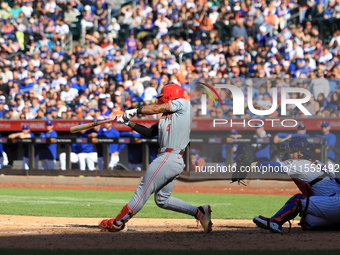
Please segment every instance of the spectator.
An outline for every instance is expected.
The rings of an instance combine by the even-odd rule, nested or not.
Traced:
[[[65,41],[65,40],[69,34],[70,31],[69,26],[64,20],[65,19],[61,18],[57,20],[57,23],[55,33],[55,41],[59,41],[61,42]]]
[[[275,21],[275,30],[283,29],[287,24],[287,19],[288,21],[291,16],[290,11],[287,7],[286,3],[285,2],[281,2],[279,7],[276,9],[276,13],[277,17]]]
[[[220,13],[218,11],[218,6],[212,6],[211,8],[211,12],[209,14],[209,19],[210,19],[212,24],[215,24],[217,20],[220,15]]]
[[[293,48],[291,52],[290,50],[290,58],[291,60],[296,59],[303,59],[304,57],[303,50],[298,44],[295,40],[293,43]]]
[[[213,23],[209,17],[204,15],[204,16],[200,18],[200,31],[202,32],[202,36],[204,37],[208,36],[206,35],[211,32],[213,28]]]
[[[93,28],[95,19],[95,17],[93,13],[90,5],[86,5],[84,9],[85,11],[83,13],[82,19],[81,21],[82,29],[86,31],[87,29],[92,28]]]
[[[319,102],[315,100],[315,98],[313,94],[311,96],[310,102],[309,100],[307,107],[307,110],[314,115],[317,113],[315,112],[318,112],[320,108]]]
[[[328,96],[330,91],[330,88],[329,83],[324,77],[324,72],[322,69],[318,69],[317,72],[317,78],[316,78],[311,81],[311,86],[310,84],[311,91],[314,95],[315,99],[318,99],[318,95],[321,94],[325,95],[323,96]],[[321,108],[324,105],[320,105]]]
[[[25,17],[30,18],[33,12],[34,11],[32,2],[28,1],[24,3],[24,7],[23,5],[21,11],[22,9],[22,11],[25,15]]]
[[[329,102],[329,106],[332,110],[336,110],[340,109],[340,98],[338,93],[337,92],[333,92],[331,95],[330,101]]]
[[[98,25],[97,32],[101,33],[100,34],[100,36],[99,40],[103,40],[103,35],[105,35],[109,33],[110,32],[109,28],[110,30],[110,24],[108,23],[106,18],[102,18],[101,20],[100,18],[100,21]]]
[[[118,33],[120,29],[121,28],[119,23],[118,23],[116,18],[113,17],[111,20],[111,23],[108,28],[109,34],[108,32],[108,37],[110,41],[111,42],[112,42],[116,39],[118,38]]]
[[[244,20],[245,19],[241,18],[239,20],[238,18],[237,24],[238,25],[234,26],[232,32],[232,36],[235,38],[239,36],[244,38],[242,39],[246,41],[248,37],[247,30],[246,32],[246,27],[244,25]]]
[[[183,52],[181,53],[190,53],[192,52],[192,48],[189,42],[185,41],[183,37],[180,37],[179,40],[179,44],[180,44],[175,52],[179,53]]]
[[[79,66],[77,72],[78,76],[82,77],[84,78],[86,83],[89,84],[90,81],[94,75],[93,68],[91,64],[90,65],[89,57],[85,57],[84,60],[85,62]]]
[[[22,14],[22,9],[19,3],[18,2],[14,2],[13,7],[14,8],[11,8],[10,12],[12,16],[13,19],[14,17],[14,19],[18,17],[20,14],[21,12]],[[3,3],[5,3],[4,1]]]
[[[107,17],[107,11],[108,10],[104,9],[104,4],[102,0],[98,0],[100,1],[96,1],[95,5],[96,3],[94,14],[95,19],[100,20],[101,20]]]
[[[256,40],[259,45],[259,46],[264,47],[265,47],[268,40],[268,38],[266,34],[267,34],[267,30],[265,26],[260,26],[259,28],[259,32],[256,37],[257,40]]]
[[[79,11],[75,8],[74,8],[70,5],[67,6],[67,10],[64,14],[64,19],[65,23],[69,25],[70,26],[71,26],[73,22],[74,23],[78,21],[78,16],[80,15]]]
[[[245,24],[246,32],[249,37],[248,39],[251,38],[255,39],[257,35],[259,32],[259,25],[253,22],[255,21],[251,18],[247,18],[245,21]]]
[[[135,49],[136,49],[137,43],[137,42],[134,36],[134,34],[131,30],[130,35],[128,39],[126,39],[125,43],[125,47],[126,47],[129,54],[133,54]]]
[[[322,56],[324,55],[324,47],[322,45],[322,41],[320,40],[319,39],[316,43],[315,49],[313,53],[313,58],[317,60]]]
[[[104,117],[104,118],[110,116],[111,112],[112,111],[108,108],[107,103],[104,99],[102,102],[101,100],[100,109],[101,114],[100,115]]]
[[[159,85],[154,82],[150,84],[152,85],[148,87],[144,90],[144,92],[141,97],[144,102],[146,101],[150,101],[154,98],[157,97],[158,94],[156,89],[157,89],[158,86]]]
[[[46,14],[48,17],[52,17],[56,11],[56,10],[58,7],[55,1],[53,0],[48,0],[45,6]]]
[[[159,37],[163,36],[163,35],[167,34],[168,30],[168,26],[169,28],[172,24],[173,23],[162,14],[160,12],[157,16],[157,18],[154,23],[159,29],[159,31],[157,35]]]
[[[66,83],[65,86],[65,90],[60,93],[60,99],[65,102],[67,103],[71,103],[78,95],[78,90],[70,87],[73,86],[69,83]]]
[[[103,52],[100,46],[95,44],[95,42],[94,41],[90,41],[90,46],[86,51],[86,52],[88,56],[92,56],[96,59],[97,59],[103,56]]]

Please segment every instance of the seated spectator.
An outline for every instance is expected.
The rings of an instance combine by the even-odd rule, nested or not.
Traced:
[[[200,29],[203,34],[203,35],[207,36],[208,32],[209,34],[213,28],[213,23],[209,17],[210,16],[203,16],[205,17],[201,17],[199,23],[200,21]]]
[[[81,22],[82,28],[82,29],[86,31],[88,29],[93,27],[94,25],[95,17],[93,13],[90,5],[86,5],[84,9],[85,11],[83,13]]]
[[[56,41],[64,42],[67,37],[70,31],[69,25],[66,22],[65,24],[64,18],[61,18],[57,20],[56,25],[57,23],[54,38],[55,42]]]
[[[168,33],[168,26],[169,28],[172,24],[172,22],[163,15],[164,14],[158,13],[157,18],[154,23],[159,29],[157,36],[160,37]]]
[[[24,5],[22,7],[22,11],[24,14],[26,18],[30,18],[34,10],[33,7],[33,3],[30,1],[24,2]]]
[[[95,7],[94,16],[96,20],[100,20],[108,18],[107,17],[107,11],[104,7],[104,1],[100,0],[97,0],[95,3]]]
[[[10,12],[12,16],[13,19],[17,18],[20,14],[21,12],[22,14],[22,9],[19,3],[18,2],[14,2],[13,7],[14,8],[11,8]],[[5,3],[4,1],[3,3]]]
[[[64,19],[65,23],[69,25],[70,26],[71,26],[73,22],[74,23],[78,21],[78,17],[80,14],[80,12],[75,8],[74,8],[70,5],[67,6],[67,10],[64,14]]]
[[[78,94],[78,90],[74,89],[70,83],[66,83],[65,86],[65,90],[60,93],[60,98],[61,100],[66,102],[67,103],[71,103]]]
[[[118,23],[116,18],[113,17],[111,20],[111,22],[108,28],[109,34],[108,32],[108,37],[110,41],[111,42],[112,42],[118,37],[118,33],[120,29],[121,28],[119,23]]]
[[[331,95],[330,102],[329,100],[328,106],[333,110],[338,110],[340,107],[340,98],[338,93],[337,92],[333,92]]]
[[[243,37],[245,41],[246,39],[247,41],[248,35],[246,29],[244,25],[244,20],[245,19],[242,18],[238,19],[237,24],[237,25],[233,27],[232,34],[233,37],[235,38],[239,36]]]

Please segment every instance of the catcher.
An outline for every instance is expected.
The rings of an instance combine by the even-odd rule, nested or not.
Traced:
[[[205,233],[212,232],[211,209],[209,205],[205,205],[196,207],[179,199],[171,197],[175,181],[185,166],[182,155],[189,142],[193,112],[190,103],[184,98],[184,91],[179,85],[173,84],[169,84],[163,87],[159,96],[157,105],[149,105],[134,109],[125,111],[124,115],[118,115],[116,121],[125,124],[142,135],[149,137],[160,136],[158,137],[160,147],[158,155],[149,166],[134,194],[131,200],[124,206],[119,214],[114,218],[102,220],[98,225],[102,230],[111,232],[127,230],[126,223],[135,215],[139,212],[147,201],[151,194],[155,193],[154,195],[155,203],[161,208],[187,214],[195,217],[202,225]],[[149,128],[130,121],[131,118],[138,114],[144,114],[149,115],[162,113],[162,117],[158,123]]]
[[[335,227],[339,228],[340,218],[340,183],[332,171],[334,169],[329,169],[327,165],[317,160],[315,160],[310,152],[311,147],[308,141],[302,138],[293,138],[280,144],[281,157],[283,162],[251,162],[245,157],[238,158],[238,167],[255,167],[259,169],[270,166],[280,168],[282,172],[286,172],[293,180],[301,192],[290,198],[285,204],[276,214],[269,218],[262,216],[255,217],[253,221],[258,227],[269,230],[273,233],[282,233],[282,225],[300,214],[301,218],[299,225],[305,230],[330,229]],[[241,181],[247,176],[240,171],[234,174],[233,181]]]

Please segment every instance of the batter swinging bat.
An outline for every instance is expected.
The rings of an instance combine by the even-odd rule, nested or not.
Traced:
[[[70,130],[71,133],[81,132],[79,131],[90,129],[96,126],[101,125],[107,123],[111,123],[109,122],[115,121],[116,117],[114,117],[114,118],[106,120],[102,120],[102,121],[88,123],[71,127]]]

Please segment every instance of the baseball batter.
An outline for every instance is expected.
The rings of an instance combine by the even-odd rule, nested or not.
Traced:
[[[270,218],[260,216],[253,219],[254,223],[259,227],[269,230],[274,233],[282,233],[282,225],[286,222],[294,218],[300,213],[301,219],[300,224],[303,230],[318,229],[326,229],[340,223],[340,186],[339,181],[328,166],[317,160],[315,160],[310,152],[311,147],[307,140],[300,138],[293,138],[280,144],[280,149],[283,150],[283,162],[254,162],[249,165],[260,169],[275,167],[287,173],[292,179],[300,190],[302,194],[297,194],[290,198],[286,203],[275,215]]]
[[[159,96],[157,105],[148,105],[137,109],[127,110],[123,115],[117,116],[116,121],[127,125],[139,133],[147,137],[154,137],[158,135],[160,149],[156,158],[149,166],[134,194],[131,200],[124,206],[119,214],[115,218],[102,220],[98,226],[103,230],[112,232],[117,231],[126,231],[126,223],[136,214],[141,210],[151,194],[155,193],[155,203],[161,208],[187,214],[193,216],[200,221],[205,233],[209,233],[212,229],[211,214],[211,209],[209,205],[205,205],[196,207],[179,199],[171,197],[171,193],[176,179],[182,171],[185,166],[182,156],[185,149],[189,142],[189,138],[191,129],[192,112],[192,108],[189,102],[183,98],[184,94],[184,90],[179,86],[175,84],[169,84],[164,86]],[[137,114],[144,114],[148,115],[162,113],[162,117],[158,123],[149,128],[142,126],[129,120]]]

